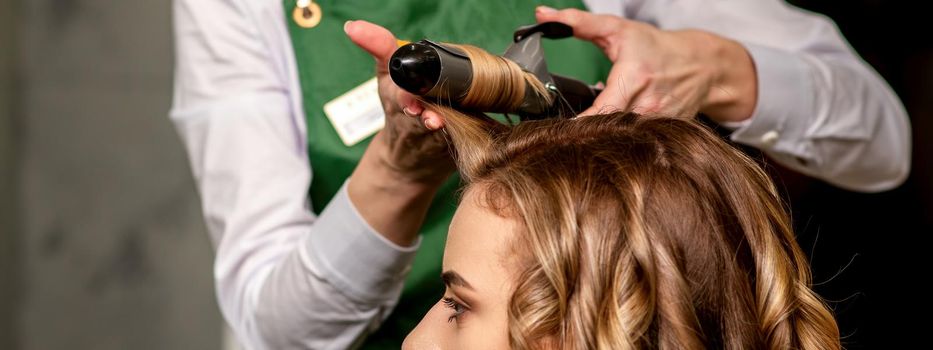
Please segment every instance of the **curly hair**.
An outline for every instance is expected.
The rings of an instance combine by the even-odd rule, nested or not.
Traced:
[[[788,216],[768,175],[754,162],[697,121],[622,113],[524,122],[512,128],[480,114],[469,114],[438,106],[444,116],[460,170],[470,189],[480,189],[484,204],[501,215],[517,219],[524,227],[512,247],[522,259],[509,309],[510,342],[514,349],[560,348],[565,349],[704,349],[840,349],[839,334],[833,314],[812,290],[809,266],[793,235]]]

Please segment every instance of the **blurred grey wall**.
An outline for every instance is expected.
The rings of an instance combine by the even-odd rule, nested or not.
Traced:
[[[16,260],[14,256],[16,242],[14,233],[14,208],[13,151],[13,126],[12,121],[13,107],[11,103],[12,99],[13,75],[13,31],[12,0],[0,0],[0,349],[13,349],[13,322],[15,318],[13,306],[15,302],[13,284],[16,279],[13,274],[16,269],[12,266]]]
[[[3,224],[0,249],[0,349],[220,349],[222,323],[214,296],[211,275],[212,251],[202,223],[198,201],[184,151],[166,115],[171,101],[173,55],[170,1],[58,0],[0,0],[0,193],[0,218]]]

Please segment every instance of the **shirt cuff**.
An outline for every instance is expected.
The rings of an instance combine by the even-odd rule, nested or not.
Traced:
[[[313,231],[306,237],[305,246],[309,260],[319,268],[324,278],[349,297],[363,303],[380,303],[393,296],[392,291],[397,290],[404,282],[421,241],[421,236],[411,247],[402,247],[391,242],[373,229],[359,213],[350,200],[346,181],[315,222]]]
[[[813,81],[811,75],[811,68],[804,58],[789,52],[753,44],[743,43],[752,58],[757,72],[758,90],[757,104],[751,117],[744,122],[725,126],[737,129],[730,135],[733,141],[760,149],[774,156],[783,163],[797,159],[797,164],[785,164],[798,169],[814,156],[807,135],[807,130],[811,120],[815,117],[813,107],[816,99]]]

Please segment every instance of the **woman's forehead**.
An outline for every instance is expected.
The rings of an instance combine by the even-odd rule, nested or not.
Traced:
[[[465,193],[450,225],[444,257],[444,270],[454,269],[465,275],[472,271],[479,273],[487,272],[491,268],[503,268],[503,257],[512,256],[511,244],[518,226],[515,220],[498,215],[483,205],[483,200],[478,190],[469,190]]]

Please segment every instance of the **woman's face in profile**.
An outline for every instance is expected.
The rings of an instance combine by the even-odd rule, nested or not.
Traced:
[[[408,336],[403,345],[403,349],[509,349],[507,310],[514,284],[512,272],[517,263],[511,244],[517,224],[514,220],[501,217],[479,205],[476,189],[466,192],[450,226],[443,259],[442,274],[446,287],[444,297],[432,307],[419,324]]]

